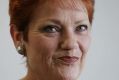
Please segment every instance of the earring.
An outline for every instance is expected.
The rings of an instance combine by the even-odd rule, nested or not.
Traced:
[[[17,52],[20,54],[25,56],[25,49],[23,45],[22,46],[18,46],[17,48]]]

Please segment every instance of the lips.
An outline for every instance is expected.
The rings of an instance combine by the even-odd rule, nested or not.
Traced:
[[[74,56],[70,57],[72,56],[62,56],[64,57],[59,57],[58,60],[63,63],[66,64],[73,64],[79,60],[79,58]]]

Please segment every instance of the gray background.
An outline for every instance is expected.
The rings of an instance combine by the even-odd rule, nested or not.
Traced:
[[[92,43],[90,50],[87,57],[86,64],[85,68],[81,76],[81,80],[119,80],[119,0],[96,0],[95,16],[93,24],[92,35],[93,36]],[[17,80],[22,77],[26,74],[25,63],[25,59],[16,52],[9,32],[9,24],[8,5],[8,0],[0,0],[0,80]]]

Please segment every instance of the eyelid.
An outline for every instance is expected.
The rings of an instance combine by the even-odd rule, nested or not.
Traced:
[[[88,29],[88,25],[84,24],[82,24],[78,26],[83,26],[87,29]]]
[[[84,24],[81,24],[76,27],[76,32],[84,32],[88,30],[88,25]],[[83,27],[85,28],[82,28]]]
[[[44,25],[40,30],[45,33],[51,33],[60,32],[60,30],[61,28],[57,25],[52,24],[54,25],[51,24],[46,24],[48,25]]]

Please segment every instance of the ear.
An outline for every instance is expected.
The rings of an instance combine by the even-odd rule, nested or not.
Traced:
[[[15,47],[17,48],[20,44],[23,39],[23,37],[22,33],[17,30],[16,25],[12,24],[10,26],[10,33],[14,43]]]

